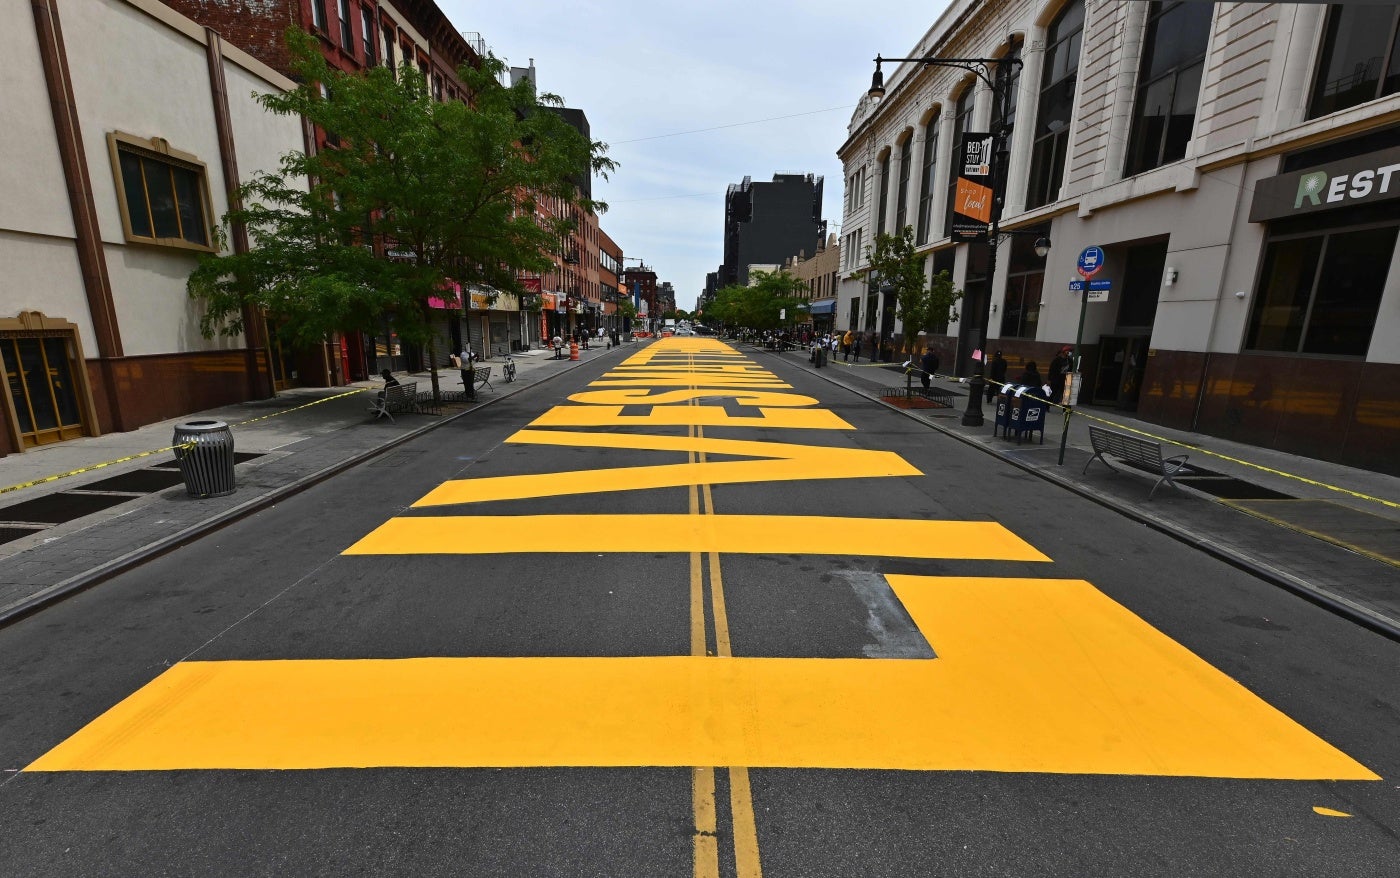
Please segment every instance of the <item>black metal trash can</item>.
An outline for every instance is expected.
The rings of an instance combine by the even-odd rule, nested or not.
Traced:
[[[225,422],[214,420],[196,420],[175,425],[172,443],[176,459],[190,497],[216,497],[234,493],[234,439],[230,428]]]

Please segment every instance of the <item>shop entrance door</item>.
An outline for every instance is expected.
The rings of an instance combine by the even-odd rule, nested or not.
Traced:
[[[10,399],[16,419],[21,445],[26,448],[63,441],[85,435],[77,372],[80,367],[73,333],[43,333],[0,336],[0,348]]]
[[[1126,411],[1135,411],[1145,371],[1149,338],[1145,336],[1104,336],[1100,338],[1099,355],[1093,387],[1092,403],[1098,405],[1112,405]]]

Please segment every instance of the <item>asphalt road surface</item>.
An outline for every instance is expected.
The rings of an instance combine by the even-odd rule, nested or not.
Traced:
[[[286,502],[0,631],[0,873],[23,876],[345,875],[484,876],[1400,876],[1400,647],[1083,499],[790,365],[707,338],[664,339],[609,365],[590,365],[458,420]]]

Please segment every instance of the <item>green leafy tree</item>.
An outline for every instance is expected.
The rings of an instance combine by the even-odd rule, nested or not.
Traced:
[[[189,293],[204,304],[201,327],[206,336],[241,333],[244,310],[265,313],[293,343],[316,343],[333,331],[370,331],[391,313],[397,333],[408,341],[427,344],[431,361],[436,362],[428,298],[441,295],[449,280],[524,293],[515,281],[519,271],[547,271],[571,223],[536,215],[536,200],[551,198],[598,212],[607,206],[581,197],[576,182],[585,175],[613,170],[605,145],[585,138],[551,109],[562,104],[557,95],[537,94],[528,78],[506,88],[497,79],[504,65],[494,57],[457,71],[472,97],[472,105],[434,100],[424,76],[408,63],[395,72],[379,67],[350,75],[327,66],[312,36],[294,28],[286,34],[299,87],[290,92],[259,97],[265,108],[278,115],[299,115],[326,131],[334,145],[316,153],[288,152],[275,170],[257,174],[242,187],[240,206],[227,213],[225,222],[245,225],[254,244],[249,253],[206,257],[188,280]]]
[[[710,316],[727,324],[757,330],[774,329],[795,321],[798,305],[803,301],[801,296],[807,289],[806,283],[784,272],[767,272],[757,271],[752,273],[750,286],[729,286],[718,291],[713,305],[709,306]]]
[[[892,288],[896,302],[896,316],[903,322],[906,350],[913,354],[915,341],[920,331],[946,325],[950,310],[962,296],[962,291],[954,288],[947,272],[940,272],[930,283],[925,274],[925,258],[915,252],[912,227],[905,226],[899,235],[881,233],[867,249],[867,255],[872,272],[878,272],[881,284]]]

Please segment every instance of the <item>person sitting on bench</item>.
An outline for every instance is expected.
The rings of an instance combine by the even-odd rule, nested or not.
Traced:
[[[382,371],[381,376],[385,382],[385,387],[400,386],[400,382],[393,376],[390,370],[386,368]]]

